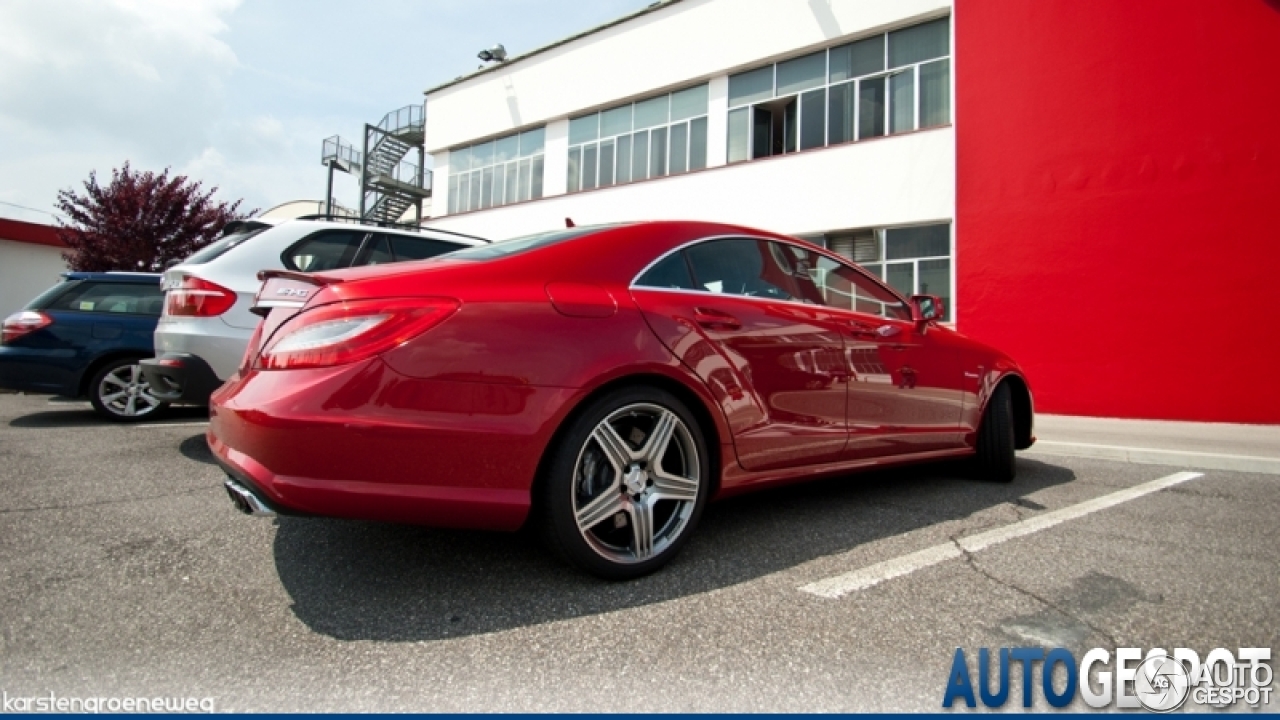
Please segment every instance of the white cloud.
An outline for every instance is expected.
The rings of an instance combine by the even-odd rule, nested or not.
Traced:
[[[647,0],[602,0],[584,5],[570,0],[491,0],[411,2],[400,0],[275,0],[271,2],[228,0],[0,0],[0,197],[0,201],[51,210],[58,189],[75,188],[95,169],[102,178],[128,161],[137,169],[159,171],[167,167],[219,189],[219,200],[245,199],[244,207],[270,207],[292,199],[319,199],[325,192],[325,171],[319,161],[321,140],[336,133],[359,146],[364,122],[376,123],[385,112],[422,100],[422,89],[473,67],[475,50],[500,39],[516,53],[638,7]],[[333,192],[347,205],[359,204],[355,178],[337,173]]]
[[[234,51],[219,37],[228,29],[223,17],[236,8],[237,0],[184,0],[180,3],[143,0],[36,2],[7,0],[0,4],[0,122],[5,132],[6,164],[15,163],[27,174],[22,178],[5,177],[0,183],[0,197],[20,196],[24,203],[47,207],[52,201],[48,188],[75,185],[95,168],[102,176],[129,159],[138,167],[157,169],[181,163],[211,142],[209,118],[219,115],[224,104],[226,80],[239,64]],[[38,188],[44,196],[28,197],[24,188]]]

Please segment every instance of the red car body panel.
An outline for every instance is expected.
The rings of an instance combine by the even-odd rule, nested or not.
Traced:
[[[816,305],[691,291],[677,292],[630,286],[637,275],[659,257],[692,241],[718,236],[753,237],[793,243],[836,259],[828,252],[783,236],[718,223],[670,222],[616,226],[506,257],[477,261],[447,258],[313,275],[281,274],[275,282],[307,287],[305,307],[273,308],[243,366],[212,398],[209,442],[221,465],[283,512],[510,531],[525,522],[540,464],[570,414],[597,390],[615,383],[646,379],[681,391],[705,420],[708,445],[719,445],[716,493],[721,496],[752,488],[867,467],[970,454],[988,393],[1008,374],[1020,374],[1013,361],[944,327],[876,318]],[[443,322],[377,357],[335,367],[277,370],[256,369],[253,359],[298,312],[337,303],[383,298],[456,298],[460,307]]]

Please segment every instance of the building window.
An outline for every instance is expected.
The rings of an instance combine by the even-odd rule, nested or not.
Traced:
[[[953,321],[951,270],[951,227],[949,222],[925,225],[834,233],[826,236],[827,247],[834,252],[854,261],[904,295],[927,294],[939,296],[943,300],[945,308],[944,321]]]
[[[452,150],[449,157],[449,188],[448,213],[452,214],[488,208],[542,197],[544,160],[545,128],[539,128]]]
[[[950,120],[949,18],[942,18],[735,75],[729,77],[728,159],[731,163],[948,124]]]
[[[705,168],[707,155],[708,85],[694,87],[572,119],[569,130],[568,192],[604,187]]]

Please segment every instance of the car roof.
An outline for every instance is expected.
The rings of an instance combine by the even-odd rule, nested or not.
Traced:
[[[298,218],[282,220],[271,224],[277,227],[288,224],[297,224],[313,226],[317,229],[330,228],[352,229],[367,232],[377,232],[395,234],[410,237],[424,237],[449,240],[460,244],[471,245],[489,244],[490,240],[479,237],[431,227],[398,227],[394,225],[383,225],[362,222],[354,218],[348,220],[340,218],[329,219],[305,216]],[[260,222],[256,219],[250,222]]]
[[[131,282],[136,283],[141,280],[150,280],[159,283],[162,277],[162,273],[126,272],[79,272],[74,271],[62,273],[62,277],[71,280],[87,280],[124,283]]]

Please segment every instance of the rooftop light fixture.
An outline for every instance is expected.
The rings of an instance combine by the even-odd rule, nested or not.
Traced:
[[[476,56],[484,62],[504,62],[507,58],[507,52],[502,44],[497,44],[492,47],[481,51]]]

